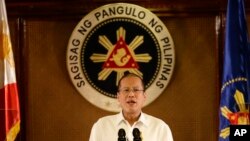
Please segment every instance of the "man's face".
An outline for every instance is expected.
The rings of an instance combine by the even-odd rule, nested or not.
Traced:
[[[134,76],[130,76],[121,80],[119,90],[117,94],[118,101],[120,104],[123,110],[123,112],[130,114],[136,113],[140,113],[143,105],[146,99],[146,97],[145,93],[143,89],[142,83],[140,79],[140,78]]]

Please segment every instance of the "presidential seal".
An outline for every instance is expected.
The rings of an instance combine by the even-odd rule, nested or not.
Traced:
[[[168,30],[161,20],[154,14],[148,10],[137,5],[125,3],[116,3],[102,6],[92,11],[84,17],[82,19],[77,25],[73,31],[68,43],[67,54],[66,59],[68,72],[73,84],[80,94],[95,106],[108,111],[118,112],[120,109],[119,105],[116,99],[118,80],[127,72],[131,72],[141,76],[145,82],[147,97],[147,101],[145,102],[145,106],[155,100],[164,90],[167,86],[173,73],[175,60],[174,45],[172,38]]]

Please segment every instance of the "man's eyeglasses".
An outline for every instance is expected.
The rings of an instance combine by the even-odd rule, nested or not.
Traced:
[[[135,94],[141,94],[139,93],[144,92],[144,90],[138,89],[122,89],[120,90],[119,91],[119,92],[125,94],[130,94],[128,93],[133,92]]]

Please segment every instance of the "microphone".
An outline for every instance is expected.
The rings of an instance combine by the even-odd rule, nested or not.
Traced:
[[[141,133],[139,129],[138,128],[134,128],[133,130],[133,134],[134,138],[133,141],[141,141],[141,136],[140,138],[141,134]]]
[[[125,130],[121,128],[120,130],[119,128],[118,135],[118,141],[126,141],[126,135]]]

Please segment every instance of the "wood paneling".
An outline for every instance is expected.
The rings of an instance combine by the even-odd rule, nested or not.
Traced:
[[[69,37],[74,28],[83,16],[95,8],[101,5],[117,1],[102,1],[98,0],[86,1],[66,1],[61,0],[45,1],[27,0],[23,1],[15,0],[7,0],[7,9],[9,17],[11,34],[17,70],[17,78],[20,94],[22,117],[22,126],[21,135],[17,140],[24,141],[70,141],[87,141],[89,136],[90,130],[94,122],[101,117],[112,113],[97,108],[85,100],[77,91],[71,83],[66,66],[66,51]],[[126,2],[134,3],[146,7],[159,16],[167,27],[174,41],[176,56],[176,62],[173,75],[169,85],[160,97],[156,99],[153,103],[144,108],[145,112],[160,118],[170,125],[174,136],[175,141],[182,141],[186,140],[195,141],[216,141],[218,134],[218,122],[220,73],[223,36],[223,23],[226,4],[225,0],[215,1],[217,0],[203,1],[194,0],[188,1],[180,0],[176,1],[152,0],[131,0]]]

